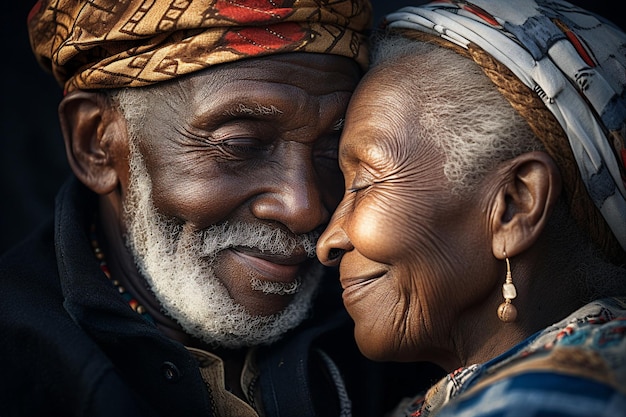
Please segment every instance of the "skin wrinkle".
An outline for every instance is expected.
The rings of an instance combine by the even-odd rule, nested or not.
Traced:
[[[241,80],[234,81],[225,79],[221,74],[218,74],[216,79],[225,81],[222,83],[213,83],[216,85],[221,85],[221,88],[214,92],[211,89],[201,88],[196,93],[199,103],[206,103],[210,106],[214,106],[216,101],[221,99],[222,95],[218,92],[223,88],[228,88],[229,85],[237,85],[237,91],[240,92],[242,99],[246,98],[246,91],[253,89],[254,79],[248,79],[244,76]],[[256,105],[260,107],[275,107],[279,109],[278,114],[285,114],[287,118],[290,114],[294,114],[304,109],[304,103],[300,102],[295,106],[290,102],[288,107],[282,106],[277,104],[273,104],[269,106],[260,106],[257,102]],[[287,80],[283,80],[277,81],[276,92],[293,88],[289,82],[289,76]],[[224,110],[225,114],[232,112],[237,113],[241,108],[241,103],[228,109]],[[330,96],[349,92],[349,90],[340,89],[339,92],[332,92]],[[204,113],[203,106],[199,106],[198,114]],[[286,91],[285,97],[295,97]],[[246,105],[247,108],[254,109],[253,106]],[[262,114],[255,111],[256,115],[261,116]],[[311,120],[315,120],[313,114],[311,114]],[[339,75],[337,72],[337,76],[345,77],[345,75]],[[311,96],[318,96],[314,92]],[[256,69],[251,70],[256,72]],[[244,64],[242,67],[246,67]]]
[[[179,193],[181,196],[192,195],[194,191],[194,182],[184,180],[202,175],[207,181],[219,178],[220,173],[216,170],[211,176],[205,169],[205,158],[211,158],[216,159],[222,155],[217,147],[211,147],[194,145],[191,147],[186,143],[180,143],[177,135],[176,139],[166,142],[166,146],[170,155],[176,158],[160,160],[158,164],[151,163],[154,161],[146,161],[147,168],[151,171],[159,173],[174,168],[170,175],[170,183],[176,183],[179,188]],[[156,187],[153,191],[156,198],[159,198],[165,190]],[[192,220],[192,223],[197,224],[196,228],[200,229],[204,226],[197,220]],[[188,202],[182,197],[179,204],[185,206]],[[197,155],[192,160],[188,159],[191,154]],[[163,214],[168,214],[168,211],[164,211]],[[141,142],[140,146],[142,146],[144,141]]]
[[[398,294],[387,293],[383,293],[379,301],[381,305],[395,305],[399,307],[406,304],[406,299]],[[394,316],[393,322],[396,323],[394,327],[398,327],[403,330],[407,325],[406,317],[404,313],[407,310],[404,308],[397,308],[390,313]],[[375,331],[377,322],[383,322],[380,324],[385,325],[382,315],[378,316],[377,320],[372,327],[372,331]],[[404,346],[403,339],[399,338],[394,341],[398,346]],[[401,334],[407,334],[405,333],[398,333]]]
[[[412,317],[409,313],[409,309],[405,307],[410,303],[410,298],[405,295],[407,294],[400,293],[402,301],[403,308],[400,309],[400,316],[397,327],[400,335],[411,335],[411,331],[409,329],[413,328],[412,320],[411,319]],[[403,337],[398,339],[397,344],[398,345],[395,349],[398,351],[403,351],[407,349],[411,344],[410,340],[407,340]]]
[[[393,326],[394,330],[399,337],[394,338],[392,342],[395,346],[395,350],[399,352],[403,352],[408,350],[412,344],[411,337],[412,333],[411,329],[415,328],[416,325],[420,327],[420,322],[415,323],[410,319],[414,318],[409,312],[408,304],[411,304],[411,299],[407,294],[418,292],[418,288],[413,290],[405,291],[397,291],[398,300],[393,304],[388,303],[385,305],[396,305],[398,312],[394,315],[397,317],[394,321],[395,325]],[[398,286],[405,285],[414,286],[414,282],[398,282]],[[401,356],[399,359],[404,360]]]
[[[428,170],[435,162],[423,164],[407,171],[403,165],[408,163],[413,158],[418,158],[414,151],[415,146],[399,146],[398,141],[385,141],[380,145],[384,150],[380,152],[380,157],[374,158],[378,161],[384,161],[386,165],[393,161],[394,166],[384,166],[380,169],[371,169],[377,171],[389,170],[390,174],[381,179],[375,180],[370,188],[362,191],[366,195],[373,193],[378,204],[372,209],[380,215],[385,215],[393,206],[395,197],[387,197],[387,191],[392,191],[394,195],[402,196],[410,204],[422,198],[420,188],[426,190],[431,187],[419,187],[409,181],[413,178],[417,179],[422,178],[421,173]],[[425,217],[426,213],[417,212],[409,212],[407,217],[400,216],[389,219],[390,223],[398,223],[401,227],[408,226],[416,220]],[[413,248],[419,258],[419,253],[430,245],[438,246],[432,242],[421,247]],[[368,155],[363,159],[369,160],[374,159],[366,147],[358,150]],[[435,152],[433,148],[420,146],[419,149],[427,154]],[[427,234],[427,229],[418,229],[418,233]],[[412,185],[414,189],[402,187],[403,184]],[[402,178],[398,178],[398,173],[403,171]],[[402,245],[406,243],[401,241],[397,244]],[[370,224],[366,219],[363,224]],[[394,156],[402,154],[401,158]],[[351,174],[345,178],[351,178]],[[413,206],[419,208],[419,204]],[[403,234],[400,238],[406,238]],[[396,164],[396,160],[401,161]]]
[[[181,168],[181,173],[182,171],[185,175],[189,175],[193,173],[192,169],[196,167],[196,166],[193,161],[190,165],[187,161]],[[274,163],[270,161],[268,165],[269,167],[274,166],[276,170],[275,173],[279,173],[278,172],[281,168],[281,167]],[[249,169],[254,169],[256,165],[252,165]],[[203,162],[199,161],[198,163],[202,166]],[[197,149],[200,150],[204,149],[201,147]],[[215,157],[218,155],[214,155],[211,157]]]

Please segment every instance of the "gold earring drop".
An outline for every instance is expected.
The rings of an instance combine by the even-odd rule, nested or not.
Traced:
[[[512,277],[511,273],[509,260],[505,252],[503,252],[507,267],[506,278],[502,288],[502,292],[505,300],[498,308],[497,313],[500,320],[506,323],[515,321],[517,317],[517,309],[511,302],[512,299],[516,298],[517,294],[516,289],[512,281]]]

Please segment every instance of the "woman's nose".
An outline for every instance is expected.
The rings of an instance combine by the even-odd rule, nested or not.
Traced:
[[[327,266],[338,266],[343,255],[348,251],[352,250],[353,247],[348,237],[336,218],[334,216],[327,228],[319,238],[316,249],[317,253],[317,256],[321,263]]]

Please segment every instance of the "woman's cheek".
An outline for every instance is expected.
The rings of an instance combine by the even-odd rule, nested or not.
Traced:
[[[352,243],[359,251],[364,256],[371,260],[379,262],[387,263],[396,258],[399,250],[401,249],[400,242],[407,240],[407,225],[400,220],[407,217],[391,208],[372,202],[367,205],[363,204],[355,209],[351,217],[350,232],[350,236]]]

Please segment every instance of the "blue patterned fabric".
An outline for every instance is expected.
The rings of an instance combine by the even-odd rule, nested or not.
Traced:
[[[608,298],[588,304],[567,318],[540,332],[498,357],[484,364],[466,367],[452,372],[425,393],[400,405],[392,417],[461,416],[475,417],[518,416],[531,417],[600,416],[615,417],[626,416],[626,298]]]

